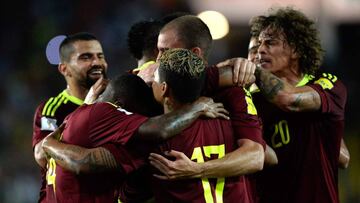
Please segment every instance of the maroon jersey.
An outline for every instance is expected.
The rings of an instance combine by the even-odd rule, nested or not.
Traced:
[[[230,112],[230,116],[232,123],[235,136],[237,140],[242,139],[249,139],[262,145],[265,150],[266,144],[262,135],[262,124],[257,115],[257,111],[252,101],[252,97],[250,93],[246,90],[239,87],[235,87],[219,89],[218,85],[219,81],[219,75],[217,67],[212,66],[207,69],[207,78],[206,93],[211,95],[216,94],[215,99],[223,103],[226,109]],[[255,179],[246,174],[245,178],[246,182],[246,189],[251,202],[256,202],[258,198],[257,196]]]
[[[153,177],[153,188],[156,202],[194,202],[199,203],[204,202],[247,202],[249,201],[245,185],[244,176],[237,176],[239,177],[221,178],[202,178],[173,181],[164,181]],[[199,119],[188,128],[178,135],[168,140],[160,146],[160,151],[175,150],[182,152],[192,160],[201,163],[213,159],[222,158],[226,154],[236,149],[232,126],[230,121],[217,119],[203,120]]]
[[[236,140],[241,139],[249,139],[260,144],[265,148],[266,144],[262,136],[262,128],[261,123],[257,115],[257,111],[252,101],[252,97],[250,93],[246,90],[240,87],[221,88],[218,86],[219,82],[219,75],[218,68],[214,66],[206,68],[207,75],[205,88],[204,95],[213,97],[217,101],[222,102],[227,110],[230,112],[230,116],[233,127],[234,133]]]
[[[136,133],[139,126],[147,120],[147,117],[131,113],[117,107],[109,103],[97,103],[92,105],[84,105],[79,108],[67,118],[67,123],[64,130],[62,141],[65,143],[77,145],[88,148],[92,148],[106,145],[110,143],[118,145],[125,145],[132,136]],[[122,173],[118,171],[111,173],[102,173],[94,175],[89,174],[83,175],[76,175],[63,169],[59,165],[56,168],[56,175],[55,188],[57,201],[62,202],[114,202],[117,198],[116,189]]]
[[[55,97],[52,97],[45,102],[42,102],[37,108],[34,116],[33,129],[32,146],[34,150],[35,145],[41,141],[45,137],[50,133],[56,129],[63,122],[64,118],[76,109],[80,105],[84,102],[76,97],[70,96],[65,90]],[[52,185],[54,177],[52,172],[54,169],[52,167],[55,162],[53,160],[48,163],[48,175],[46,170],[41,168],[41,182],[40,197],[39,202],[54,202],[54,194]]]
[[[306,85],[317,91],[321,99],[321,107],[319,111],[298,113],[285,112],[265,100],[260,93],[254,94],[254,101],[259,111],[259,115],[263,120],[265,138],[268,144],[274,148],[278,158],[278,165],[274,167],[265,169],[260,175],[258,186],[260,190],[261,202],[277,202],[282,203],[295,202],[339,202],[337,185],[338,181],[338,166],[340,143],[343,136],[344,124],[344,111],[347,93],[344,85],[334,76],[330,74],[323,74],[317,77],[309,76],[305,76],[298,86]]]

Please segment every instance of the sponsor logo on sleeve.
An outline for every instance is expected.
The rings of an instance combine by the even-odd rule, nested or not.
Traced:
[[[53,131],[58,127],[56,123],[57,121],[57,120],[53,118],[49,118],[44,116],[42,117],[41,118],[41,130]]]

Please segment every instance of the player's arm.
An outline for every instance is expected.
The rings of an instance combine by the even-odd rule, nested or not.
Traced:
[[[346,145],[344,141],[344,138],[343,140],[342,138],[340,147],[339,162],[339,167],[343,169],[346,169],[348,167],[350,160],[350,154]]]
[[[264,165],[267,166],[271,166],[276,165],[278,164],[278,160],[275,152],[271,147],[266,144],[265,152]]]
[[[247,71],[249,66],[250,66],[249,70],[253,70],[255,68],[256,83],[264,96],[269,101],[273,103],[283,110],[286,111],[296,112],[307,111],[315,111],[320,109],[321,103],[320,95],[312,88],[308,86],[296,87],[279,78],[273,74],[269,71],[264,69],[245,59],[241,58],[233,58],[217,64],[218,67],[223,68],[227,66],[233,67],[233,80],[234,84],[238,84],[240,79],[241,81]],[[227,80],[229,80],[229,72],[226,75]],[[247,61],[245,66],[244,64],[245,62],[240,63],[239,61]]]
[[[167,139],[179,133],[186,128],[192,123],[200,116],[204,116],[212,118],[222,118],[229,119],[228,115],[227,117],[228,112],[226,111],[221,103],[214,103],[211,98],[201,97],[191,104],[187,105],[183,107],[178,110],[162,115],[150,118],[144,123],[139,127],[138,132],[134,137],[134,139],[149,140],[154,141],[158,141]]]
[[[264,155],[262,145],[248,139],[240,139],[238,141],[239,147],[234,151],[227,154],[221,158],[208,161],[203,163],[192,162],[184,153],[173,150],[164,154],[176,158],[176,160],[172,161],[159,154],[151,153],[149,159],[151,164],[162,172],[165,175],[154,175],[161,179],[176,179],[199,178],[224,177],[237,176],[252,173],[263,169]]]
[[[44,104],[42,104],[37,107],[37,108],[34,115],[33,126],[33,133],[32,137],[33,147],[33,151],[35,160],[40,167],[44,169],[46,169],[47,159],[46,161],[46,156],[43,150],[42,149],[41,144],[44,137],[46,137],[47,134],[51,132],[49,128],[49,130],[43,130],[42,128],[42,124],[41,120],[42,116],[41,112],[42,112]]]
[[[274,75],[271,72],[260,67],[256,67],[255,75],[257,79],[256,83],[264,96],[268,99],[267,100],[273,103],[285,111],[297,112],[308,111],[315,111],[320,109],[321,105],[321,99],[319,93],[309,86],[295,87]]]
[[[59,141],[55,137],[60,135],[62,128],[58,128],[58,129],[45,138],[42,145],[45,152],[51,157],[55,159],[56,163],[64,168],[77,174],[82,173],[94,173],[104,171],[115,170],[119,168],[114,157],[107,149],[100,147],[89,149],[82,147],[63,143]],[[156,140],[169,138],[169,137],[179,133],[189,125],[197,118],[202,115],[209,117],[219,117],[228,118],[224,113],[228,114],[221,103],[214,103],[212,99],[204,97],[198,100],[191,105],[185,107],[178,111],[171,112],[171,113],[149,119],[139,127],[137,135],[134,135],[139,139],[143,139],[143,141],[147,139],[152,141]]]
[[[59,165],[63,168],[76,174],[85,173],[96,173],[106,171],[110,171],[118,169],[119,167],[114,157],[106,148],[100,147],[90,149],[74,145],[62,143],[56,137],[60,135],[63,127],[63,125],[56,130],[45,138],[42,143],[42,147],[48,156],[54,159],[58,165]]]
[[[42,144],[41,140],[40,142],[37,143],[34,147],[34,157],[36,161],[40,167],[45,169],[46,167],[47,162],[46,157],[46,155],[41,146]]]
[[[254,75],[256,67],[255,64],[248,60],[243,58],[232,58],[234,59],[229,59],[216,65],[218,67],[219,73],[219,86],[222,87],[232,86],[236,85],[237,86],[241,86],[245,87],[255,82],[255,75]],[[238,74],[233,74],[236,73]]]

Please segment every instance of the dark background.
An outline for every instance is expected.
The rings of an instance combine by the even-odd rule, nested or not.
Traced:
[[[136,21],[153,18],[158,18],[166,14],[176,11],[185,11],[195,14],[199,14],[190,1],[170,0],[139,1],[135,0],[129,1],[101,0],[87,1],[83,0],[75,1],[64,0],[58,1],[32,0],[34,1],[15,1],[3,3],[0,9],[0,75],[1,79],[0,94],[0,202],[11,203],[22,203],[33,202],[37,200],[40,181],[39,170],[34,158],[31,145],[33,116],[35,109],[39,102],[56,94],[66,87],[65,79],[57,72],[57,67],[49,64],[46,58],[45,49],[49,40],[58,35],[71,34],[82,31],[90,32],[96,35],[102,44],[109,66],[109,76],[137,67],[135,60],[131,58],[126,47],[126,36],[129,28]],[[359,128],[359,93],[360,27],[360,18],[348,20],[330,21],[323,17],[319,17],[320,31],[324,38],[323,43],[328,52],[325,58],[323,69],[337,75],[346,85],[348,89],[348,96],[345,139],[351,154],[351,160],[349,169],[339,171],[339,187],[342,202],[360,202],[360,169]],[[227,58],[237,56],[246,56],[249,36],[248,19],[240,21],[230,21],[230,33],[223,38],[214,42],[210,63],[214,63]],[[264,13],[267,9],[262,9],[260,14]]]

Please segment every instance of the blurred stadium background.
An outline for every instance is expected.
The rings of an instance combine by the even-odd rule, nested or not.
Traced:
[[[294,6],[313,18],[316,19],[326,53],[323,69],[337,75],[346,85],[348,89],[348,96],[345,139],[351,154],[351,161],[348,169],[339,171],[339,186],[341,202],[348,203],[360,203],[360,149],[357,145],[360,141],[360,92],[360,69],[358,61],[360,57],[360,0],[260,0],[254,1],[246,0],[152,0],[146,1],[134,0],[130,1],[118,0],[69,1],[24,0],[8,2],[0,8],[0,23],[1,27],[0,38],[0,73],[1,77],[0,96],[0,178],[0,202],[7,203],[28,203],[37,201],[40,181],[39,170],[34,160],[31,145],[33,115],[36,107],[40,101],[57,93],[65,87],[65,82],[55,66],[49,64],[46,58],[45,51],[48,41],[55,36],[70,34],[81,31],[87,31],[96,35],[102,43],[109,65],[109,76],[113,75],[132,68],[136,67],[135,59],[131,59],[126,46],[126,36],[129,28],[134,22],[151,18],[155,19],[172,12],[183,11],[195,14],[208,10],[218,11],[224,15],[229,23],[229,32],[223,37],[214,42],[210,63],[215,63],[227,58],[237,56],[246,56],[249,37],[248,21],[252,16],[264,14],[272,6]]]

